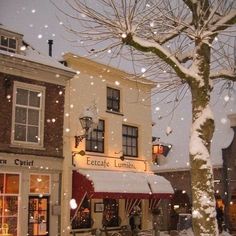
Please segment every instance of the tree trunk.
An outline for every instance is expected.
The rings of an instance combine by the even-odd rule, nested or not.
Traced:
[[[213,175],[213,169],[210,158],[210,151],[211,141],[214,130],[214,122],[210,107],[209,106],[210,94],[209,96],[210,91],[206,85],[200,87],[199,83],[195,83],[195,88],[191,87],[192,93],[192,125],[190,141],[190,154],[191,174],[192,196],[192,205],[193,227],[194,235],[199,236],[214,236],[218,235],[218,230],[216,217]]]

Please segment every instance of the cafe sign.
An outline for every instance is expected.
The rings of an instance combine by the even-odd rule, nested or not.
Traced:
[[[143,160],[126,160],[128,159],[123,160],[123,161],[118,158],[111,157],[93,156],[85,156],[75,155],[74,159],[74,163],[75,167],[80,168],[87,168],[105,170],[103,169],[112,170],[132,171],[145,171],[146,169],[146,162]]]

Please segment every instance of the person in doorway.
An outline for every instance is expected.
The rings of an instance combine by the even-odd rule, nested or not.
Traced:
[[[222,233],[223,229],[224,215],[223,208],[222,206],[218,207],[220,206],[216,206],[216,215],[218,226],[219,232]]]

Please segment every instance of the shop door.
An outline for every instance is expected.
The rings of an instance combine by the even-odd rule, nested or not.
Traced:
[[[45,196],[44,197],[34,196],[30,196],[29,199],[29,203],[28,222],[28,235],[31,236],[49,236],[49,197]]]

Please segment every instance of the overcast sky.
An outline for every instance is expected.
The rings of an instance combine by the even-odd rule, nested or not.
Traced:
[[[53,56],[58,59],[61,59],[61,55],[65,52],[69,51],[83,56],[87,53],[72,45],[69,40],[69,35],[65,33],[64,29],[57,16],[57,12],[49,0],[0,0],[0,23],[12,28],[23,34],[25,40],[38,50],[46,54],[48,53],[48,48],[47,39],[54,39],[53,52]],[[186,98],[178,108],[172,115],[168,115],[173,107],[173,103],[166,101],[161,104],[158,103],[158,99],[160,100],[157,96],[153,98],[153,120],[156,124],[154,127],[154,131],[153,135],[160,137],[162,142],[173,144],[172,152],[161,162],[166,163],[161,168],[169,168],[186,167],[188,164],[188,152],[189,130],[191,118],[190,94]],[[216,90],[213,102],[212,103],[216,121],[216,130],[213,141],[213,161],[216,165],[221,163],[221,148],[227,147],[232,139],[233,133],[226,115],[229,114],[236,113],[236,94],[235,89],[232,93],[228,102],[224,101],[228,91],[220,93],[220,90]],[[170,135],[166,135],[166,128],[169,127],[173,130]],[[57,3],[63,4],[63,0],[56,0]]]

